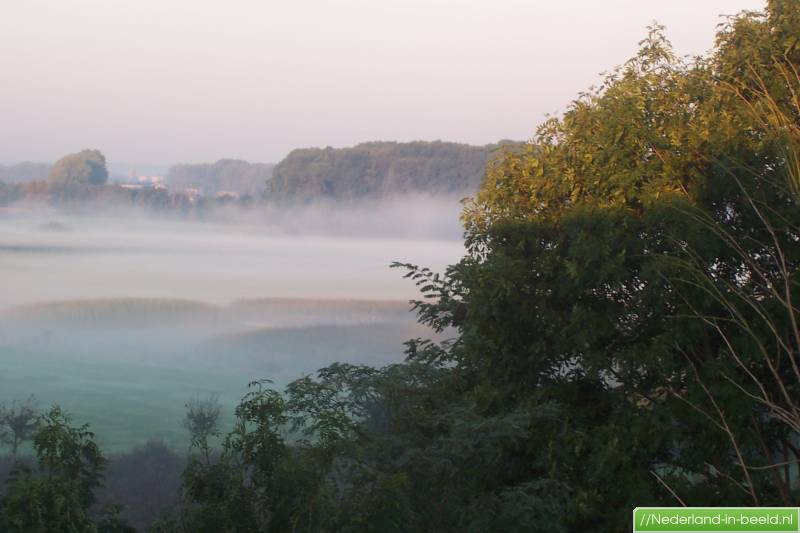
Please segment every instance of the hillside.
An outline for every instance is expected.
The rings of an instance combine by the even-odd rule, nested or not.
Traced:
[[[202,195],[214,195],[221,192],[233,192],[243,195],[259,195],[264,191],[267,180],[271,177],[274,165],[267,163],[250,163],[245,161],[232,159],[221,159],[214,163],[196,164],[182,164],[171,166],[165,178],[165,184],[172,190],[178,190],[196,188]]]
[[[294,150],[276,166],[267,188],[267,199],[276,203],[308,203],[319,199],[346,200],[386,197],[410,193],[427,193],[441,195],[465,195],[474,193],[481,182],[487,162],[501,146],[519,144],[506,141],[496,145],[478,146],[437,141],[433,142],[416,141],[407,143],[389,142],[368,142],[349,148],[310,148]]]

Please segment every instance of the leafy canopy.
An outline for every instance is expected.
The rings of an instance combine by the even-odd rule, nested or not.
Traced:
[[[99,150],[87,150],[67,155],[58,160],[51,169],[48,180],[51,184],[68,185],[101,185],[107,183],[108,175],[105,158]]]

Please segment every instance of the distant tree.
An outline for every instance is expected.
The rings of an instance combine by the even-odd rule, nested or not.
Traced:
[[[108,179],[108,172],[106,166],[106,159],[100,151],[87,149],[80,152],[64,156],[55,163],[49,175],[48,180],[51,184],[70,185],[80,185],[84,184],[97,185],[105,184]]]
[[[30,441],[38,427],[38,410],[35,398],[32,394],[28,399],[23,402],[14,401],[10,407],[0,406],[0,440],[11,448],[12,456],[16,458],[19,446],[26,441]]]
[[[218,435],[219,431],[219,420],[221,412],[221,406],[216,396],[210,396],[204,399],[196,398],[189,401],[185,406],[187,410],[184,422],[184,426],[189,432],[191,436],[191,446],[199,450],[205,457],[207,462],[209,458],[209,438]]]
[[[294,150],[275,167],[267,186],[267,200],[279,203],[308,203],[323,200],[347,201],[407,194],[466,195],[476,192],[485,173],[487,163],[500,151],[520,149],[521,144],[507,140],[495,145],[477,146],[437,141],[433,142],[416,141],[407,143],[387,142],[363,143],[350,148],[311,148]]]

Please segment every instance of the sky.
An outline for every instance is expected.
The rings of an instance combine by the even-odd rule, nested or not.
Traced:
[[[112,167],[204,162],[226,157],[276,163],[294,148],[314,146],[349,146],[369,140],[444,140],[483,145],[501,139],[529,139],[546,114],[560,113],[579,92],[600,81],[600,74],[631,58],[653,19],[667,26],[667,33],[678,54],[696,55],[709,51],[720,16],[764,7],[761,0],[121,0],[0,0],[0,162],[48,161],[84,148],[102,149]]]

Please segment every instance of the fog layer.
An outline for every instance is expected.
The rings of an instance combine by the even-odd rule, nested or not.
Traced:
[[[258,217],[249,215],[225,222],[203,222],[106,214],[101,217],[73,216],[41,211],[16,211],[0,214],[0,275],[4,281],[0,299],[0,403],[35,394],[42,403],[59,403],[80,421],[90,423],[103,444],[111,450],[126,450],[151,438],[163,438],[174,446],[187,444],[181,426],[184,404],[194,396],[217,395],[230,413],[251,380],[270,378],[281,384],[335,361],[381,365],[402,360],[404,340],[429,334],[416,323],[406,301],[417,296],[415,286],[388,265],[397,260],[422,264],[438,270],[458,260],[463,250],[460,240],[410,238],[428,226],[431,233],[452,223],[456,204],[417,206],[424,224],[411,231],[400,222],[414,206],[406,202],[341,211],[306,208]]]
[[[459,258],[463,247],[453,226],[458,223],[453,205],[424,204],[422,208],[395,203],[362,210],[318,210],[310,208],[276,214],[267,226],[253,214],[246,222],[213,223],[137,217],[68,217],[42,214],[6,217],[0,225],[0,271],[5,287],[0,297],[0,308],[58,300],[134,297],[187,299],[223,305],[236,300],[269,297],[408,299],[415,294],[414,287],[387,266],[393,261],[411,261],[439,269]],[[426,228],[439,239],[407,238],[422,233]],[[415,224],[402,221],[418,216],[425,222]]]

